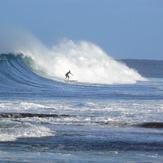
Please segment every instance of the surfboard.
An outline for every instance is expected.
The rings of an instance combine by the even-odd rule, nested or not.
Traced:
[[[64,80],[67,82],[79,82],[76,80]]]

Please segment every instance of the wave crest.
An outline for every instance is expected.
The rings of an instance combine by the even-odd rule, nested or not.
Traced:
[[[68,70],[71,70],[73,74],[71,77],[72,80],[76,80],[79,82],[91,83],[108,84],[126,84],[135,83],[138,81],[145,80],[138,72],[128,67],[123,63],[117,61],[112,58],[98,46],[92,43],[87,41],[83,41],[75,42],[71,40],[65,40],[51,48],[48,48],[44,45],[36,38],[34,36],[25,34],[22,39],[19,34],[15,44],[13,41],[12,47],[14,47],[13,51],[17,53],[22,53],[22,54],[31,58],[33,62],[28,62],[34,71],[40,73],[49,78],[53,79],[57,79],[64,80],[65,74]]]
[[[136,83],[136,81],[144,80],[144,78],[134,70],[128,67],[124,64],[117,61],[112,58],[99,47],[92,43],[84,41],[78,42],[74,42],[70,40],[62,41],[59,45],[53,47],[52,49],[48,49],[44,48],[44,50],[39,49],[35,49],[31,51],[20,51],[32,57],[34,61],[33,67],[36,71],[40,72],[44,72],[44,75],[51,78],[55,78],[64,79],[64,74],[69,70],[71,70],[73,74],[71,77],[72,80],[76,80],[80,82],[94,83],[107,84],[117,84]]]

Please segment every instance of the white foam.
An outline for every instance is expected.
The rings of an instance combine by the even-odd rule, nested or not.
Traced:
[[[60,79],[64,79],[64,74],[69,70],[71,70],[73,74],[71,77],[72,80],[76,80],[80,82],[95,83],[107,84],[128,83],[134,83],[140,80],[144,80],[144,78],[134,70],[128,67],[124,64],[114,60],[105,52],[101,48],[94,44],[86,41],[75,42],[68,40],[69,41],[64,41],[50,49],[42,48],[44,49],[35,49],[30,51],[26,50],[19,51],[32,57],[34,61],[34,65],[33,66],[35,70],[42,72],[47,76],[52,78],[55,77]]]
[[[27,56],[31,57],[33,61],[32,67],[36,70],[35,71],[43,73],[44,75],[53,79],[59,79],[64,80],[65,74],[68,70],[71,70],[73,74],[71,77],[72,80],[76,80],[80,82],[107,84],[114,84],[135,83],[136,81],[145,80],[140,74],[134,70],[128,67],[124,64],[117,61],[112,58],[98,46],[93,43],[87,41],[83,41],[75,42],[71,40],[64,40],[51,48],[47,47],[36,38],[30,34],[26,32],[18,32],[14,31],[9,33],[6,39],[4,34],[2,35],[3,40],[9,40],[5,46],[11,47],[9,49],[13,51],[18,53],[22,53]]]
[[[0,128],[0,141],[14,141],[19,138],[24,138],[37,137],[54,136],[54,132],[53,132],[48,128],[43,126],[31,124],[29,123],[25,123],[25,125],[18,125],[10,126],[9,124],[9,127]]]
[[[41,108],[45,108],[45,105],[40,104],[31,102],[20,102],[20,107],[26,110],[28,110],[34,108],[40,109]]]
[[[20,112],[27,113],[47,113],[47,108],[50,112],[51,109],[51,106],[45,103],[45,104],[38,102],[21,101],[0,101],[0,111],[4,113],[7,112],[22,113]]]

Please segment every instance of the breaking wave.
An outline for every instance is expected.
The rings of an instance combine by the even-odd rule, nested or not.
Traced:
[[[69,69],[74,74],[71,77],[71,79],[79,82],[89,83],[108,84],[130,84],[135,83],[138,81],[146,80],[135,70],[130,68],[126,65],[122,63],[117,61],[112,58],[98,46],[93,43],[87,41],[83,41],[75,42],[71,40],[64,40],[51,48],[49,48],[44,45],[39,40],[32,36],[28,34],[24,35],[13,35],[12,38],[17,37],[15,41],[9,40],[8,47],[11,43],[12,47],[8,49],[17,54],[22,54],[27,57],[31,59],[26,62],[32,69],[34,71],[48,78],[56,80],[64,80],[65,74]]]

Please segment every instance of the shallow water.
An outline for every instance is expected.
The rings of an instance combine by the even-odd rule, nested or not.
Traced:
[[[78,162],[123,162],[138,161],[143,162],[144,160],[148,162],[161,161],[162,160],[163,140],[162,136],[163,132],[163,128],[146,128],[138,126],[145,122],[162,122],[163,101],[159,100],[155,104],[155,100],[151,101],[147,100],[120,100],[106,100],[102,101],[94,100],[60,100],[41,100],[15,101],[2,101],[0,106],[1,112],[13,114],[17,112],[17,117],[5,118],[1,117],[0,126],[0,152],[0,161],[41,162],[47,161],[51,162],[55,161]],[[51,117],[40,117],[37,115],[47,115],[47,112]],[[30,113],[30,116],[26,115],[25,113]],[[24,113],[24,117],[19,113]]]

